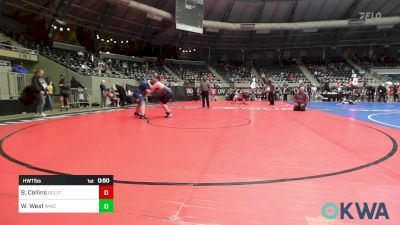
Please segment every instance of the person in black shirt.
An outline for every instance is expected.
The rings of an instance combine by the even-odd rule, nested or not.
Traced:
[[[31,84],[33,88],[35,94],[36,106],[36,112],[35,116],[39,116],[43,117],[47,116],[43,112],[47,91],[47,84],[45,80],[43,79],[44,73],[45,72],[41,69],[40,69],[36,71],[34,76],[32,77]]]
[[[61,110],[64,110],[64,108],[68,110],[69,108],[69,92],[71,87],[70,83],[65,77],[62,73],[60,76],[59,86],[60,88],[60,94]]]
[[[101,98],[101,105],[100,103],[101,108],[105,107],[106,105],[107,93],[107,89],[105,85],[105,80],[102,80],[102,83],[100,84]]]
[[[116,89],[119,95],[120,100],[120,104],[121,106],[125,106],[126,102],[126,90],[123,88],[124,87],[118,84],[115,84]]]
[[[271,81],[270,85],[270,89],[268,95],[268,99],[270,103],[270,105],[274,105],[275,97],[275,93],[276,89],[274,85],[273,85]]]
[[[368,97],[368,100],[366,101],[370,102],[372,101],[373,102],[374,102],[375,92],[375,88],[371,86],[367,87],[367,93],[366,93]]]
[[[398,101],[399,97],[398,99],[399,92],[398,94],[399,85],[397,84],[396,83],[393,87],[393,100],[394,102]]]
[[[387,90],[384,84],[382,84],[382,85],[378,87],[377,92],[378,90],[378,101],[379,103],[383,100],[384,103],[386,103],[386,96]]]

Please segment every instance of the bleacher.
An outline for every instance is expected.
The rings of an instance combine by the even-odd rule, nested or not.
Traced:
[[[82,75],[89,76],[93,75],[93,70],[95,66],[95,62],[91,60],[91,58],[86,54],[82,52],[79,52],[75,51],[56,48],[53,48],[45,47],[40,49],[40,53],[58,63]]]
[[[255,65],[257,72],[263,77],[265,77],[271,80],[277,84],[286,84],[295,83],[293,84],[302,83],[311,83],[309,81],[298,67],[296,61],[291,59],[285,60],[280,61],[276,60],[272,62],[268,62],[260,65]]]
[[[167,80],[172,78],[172,76],[168,74],[168,73],[162,66],[158,66],[155,62],[145,62],[133,61],[113,59],[107,59],[106,62],[106,67],[109,68],[112,72],[117,73],[124,78],[135,79],[140,80],[144,79],[148,79],[152,71],[156,72],[155,73],[163,75]]]
[[[166,66],[172,70],[179,78],[185,81],[191,82],[195,81],[199,82],[205,76],[209,78],[210,78],[212,82],[215,78],[212,73],[208,68],[207,65],[193,64],[181,64],[171,61],[166,61]]]
[[[383,55],[382,54],[379,58],[371,59],[367,57],[361,57],[355,56],[353,60],[359,66],[365,70],[368,71],[373,68],[381,69],[394,68],[400,68],[400,58],[391,57]]]
[[[251,70],[251,66],[250,65],[246,65],[241,62],[231,61],[233,62],[226,62],[220,61],[216,63],[215,62],[214,66],[216,70],[220,75],[224,77],[224,79],[230,82],[243,83],[250,83],[252,78]]]
[[[90,58],[92,57],[82,51],[77,51],[46,47],[41,49],[42,54],[56,62],[82,75],[89,76],[96,76],[140,80],[149,78],[151,71],[164,75],[168,79],[173,79],[162,66],[158,66],[155,62],[136,61],[122,60],[110,58],[106,58],[100,59],[96,57]]]
[[[344,59],[339,57],[333,57],[326,61],[322,61],[318,59],[317,60],[309,59],[303,60],[303,62],[314,75],[317,80],[322,83],[326,82],[333,83],[338,82],[342,83],[349,82],[352,76],[353,72],[360,78],[359,82],[363,82],[363,75],[359,73],[359,71],[351,65]]]

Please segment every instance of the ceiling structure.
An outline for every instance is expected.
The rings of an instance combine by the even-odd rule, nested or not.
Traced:
[[[155,43],[202,48],[239,49],[275,49],[323,46],[343,46],[377,44],[387,44],[400,43],[400,25],[391,26],[378,29],[374,27],[367,27],[327,28],[309,31],[301,30],[290,30],[250,31],[215,30],[211,32],[205,28],[203,34],[199,34],[176,30],[174,21],[164,19],[160,21],[149,19],[146,13],[127,6],[128,0],[74,0],[68,7],[64,7],[65,15],[56,9],[64,0],[7,0],[5,4],[5,10],[29,10],[48,18],[53,18],[63,14],[67,23],[84,26],[105,34],[126,39],[136,39],[150,40]],[[343,20],[360,18],[359,12],[380,12],[383,17],[389,17],[400,16],[400,0],[395,0],[204,0],[204,19],[209,20],[232,23],[276,23],[297,22]],[[138,0],[136,1],[175,15],[175,0]],[[104,19],[105,7],[114,7],[112,11],[107,14],[107,26],[99,26]]]

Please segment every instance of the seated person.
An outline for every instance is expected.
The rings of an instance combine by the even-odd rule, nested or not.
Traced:
[[[119,97],[115,95],[114,91],[111,89],[109,89],[107,93],[107,97],[109,98],[112,103],[116,103],[116,106],[118,107],[120,106],[119,102],[120,104],[120,99]]]
[[[294,105],[294,111],[305,111],[306,106],[308,98],[308,95],[305,93],[304,88],[305,87],[301,87],[297,90],[299,91],[294,95],[293,99]]]

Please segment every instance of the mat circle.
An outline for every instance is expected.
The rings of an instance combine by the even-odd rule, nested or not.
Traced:
[[[278,183],[306,180],[335,176],[349,173],[367,168],[376,165],[385,161],[390,158],[396,154],[398,148],[398,144],[396,140],[389,134],[379,129],[364,124],[358,123],[354,123],[357,125],[362,126],[375,131],[379,133],[389,139],[392,144],[392,147],[389,152],[385,155],[373,161],[354,167],[342,170],[331,172],[306,176],[275,179],[262,180],[244,181],[222,182],[172,182],[146,181],[124,180],[114,180],[114,183],[136,185],[149,185],[172,186],[225,186],[248,185],[254,185]],[[51,121],[47,121],[42,123],[33,125],[20,129],[8,134],[2,139],[0,139],[0,155],[4,158],[16,164],[26,167],[26,168],[50,174],[59,175],[74,175],[66,173],[57,171],[35,166],[31,164],[21,161],[7,154],[3,148],[3,144],[5,140],[20,132],[33,127],[47,124]],[[341,119],[332,118],[341,121],[345,121]],[[57,121],[56,119],[51,122]]]
[[[189,121],[179,120],[179,118],[167,119],[160,117],[147,120],[147,123],[153,126],[166,128],[179,129],[222,129],[227,128],[240,127],[245,126],[251,124],[251,120],[241,117],[232,117],[228,118],[224,117],[213,118],[209,120],[193,120]]]

